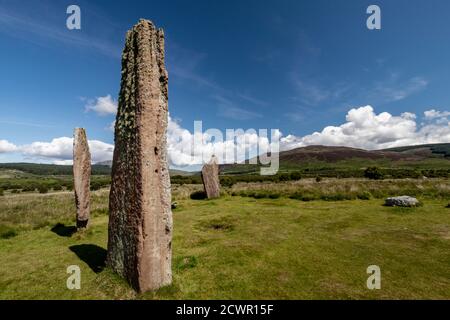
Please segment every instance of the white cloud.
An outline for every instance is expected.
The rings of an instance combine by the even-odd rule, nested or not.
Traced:
[[[116,114],[117,110],[117,101],[114,100],[111,96],[112,95],[107,95],[103,97],[98,97],[93,100],[89,100],[85,108],[86,111],[93,111],[97,113],[98,115],[103,116],[112,115]]]
[[[425,111],[424,114],[424,115],[427,120],[431,120],[436,119],[446,118],[450,116],[450,112],[448,111],[438,111],[434,109],[430,109],[432,110]]]
[[[428,123],[424,125],[418,126],[416,122],[416,115],[408,112],[403,113],[399,116],[394,116],[387,112],[376,114],[374,110],[371,106],[367,106],[352,109],[347,113],[346,122],[338,126],[327,126],[321,132],[317,132],[301,137],[289,135],[281,139],[281,149],[284,150],[311,145],[321,145],[344,146],[354,147],[368,149],[380,149],[406,145],[431,143],[450,142],[450,128],[449,123]]]
[[[17,150],[17,146],[11,143],[6,140],[0,140],[0,153],[11,153],[16,151]]]
[[[279,130],[274,133],[280,140],[280,150],[286,150],[311,145],[347,146],[368,149],[380,149],[400,146],[431,143],[450,143],[450,124],[448,120],[442,121],[443,117],[450,115],[449,111],[428,110],[423,114],[427,121],[418,125],[416,115],[409,112],[405,112],[399,115],[393,115],[387,112],[376,113],[370,105],[351,109],[347,114],[345,122],[337,126],[328,126],[317,132],[300,137],[293,135],[284,136]],[[237,132],[237,136],[233,139],[229,139],[224,131],[222,140],[217,141],[212,139],[215,132],[202,127],[202,135],[198,136],[183,127],[169,116],[167,133],[168,153],[170,164],[177,167],[190,166],[201,164],[208,160],[211,155],[216,154],[221,159],[220,155],[235,154],[245,155],[237,159],[231,158],[225,158],[225,162],[243,161],[256,155],[258,144],[268,147],[270,143],[268,138],[260,136],[255,132],[250,130]],[[50,142],[35,142],[29,145],[17,146],[5,140],[0,140],[0,152],[20,152],[24,155],[33,159],[45,159],[61,164],[71,163],[73,139],[67,137],[55,138]],[[114,146],[97,140],[89,140],[93,163],[112,159]],[[202,139],[204,143],[193,148],[195,139]]]
[[[31,144],[19,147],[19,149],[23,155],[33,159],[40,159],[49,160],[56,164],[64,164],[71,163],[73,156],[73,138],[66,137],[54,138],[51,142],[34,142]],[[96,140],[90,140],[88,141],[92,159],[94,163],[102,161],[111,160],[112,158],[114,147],[113,145]]]

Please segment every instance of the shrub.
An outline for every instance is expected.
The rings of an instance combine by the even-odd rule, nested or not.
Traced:
[[[257,193],[252,196],[256,199],[261,199],[266,198],[267,195],[264,193]]]
[[[284,173],[282,174],[280,174],[278,178],[279,178],[279,181],[289,181],[291,176],[289,175],[291,174]]]
[[[318,183],[322,181],[322,177],[318,176],[316,176],[315,181]]]
[[[302,177],[300,172],[296,171],[295,171],[291,173],[290,176],[290,180],[300,180]]]
[[[48,187],[45,185],[40,185],[38,188],[39,193],[44,194],[48,193]]]
[[[32,184],[31,184],[24,186],[22,189],[23,192],[34,192],[36,190],[36,186]]]
[[[280,194],[278,193],[270,193],[269,196],[270,199],[278,199],[280,196]]]
[[[4,194],[4,190],[0,188],[0,196],[3,196]]]
[[[190,198],[193,200],[202,200],[207,198],[207,196],[205,192],[203,191],[196,191],[192,193],[191,192]]]
[[[361,200],[369,200],[371,199],[371,195],[370,192],[366,191],[362,191],[364,192],[361,192],[357,194],[357,198]]]
[[[100,183],[96,181],[92,181],[90,185],[90,189],[91,191],[95,191],[100,189],[102,187]]]
[[[2,225],[0,225],[0,238],[3,239],[8,239],[14,237],[18,234],[16,230],[15,229],[8,226]]]
[[[17,189],[14,189],[10,192],[13,194],[19,194],[21,191]]]
[[[62,190],[62,186],[58,184],[56,185],[54,185],[53,188],[54,191],[61,191]]]
[[[384,178],[384,175],[378,167],[369,167],[365,170],[364,175],[365,177],[371,179],[375,180],[379,180]]]
[[[335,194],[322,195],[320,198],[325,201],[337,201],[350,200],[353,198],[352,196],[348,194],[337,193]]]
[[[289,198],[292,199],[303,201],[312,201],[318,199],[312,194],[302,194],[297,192],[290,195]]]
[[[226,187],[232,187],[234,184],[234,182],[232,178],[228,177],[222,177],[221,176],[220,181],[221,186]]]

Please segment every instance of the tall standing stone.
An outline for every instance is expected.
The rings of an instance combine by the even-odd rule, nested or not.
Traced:
[[[201,174],[205,192],[208,199],[216,198],[220,197],[220,190],[219,169],[218,160],[216,156],[213,155],[209,162],[203,166]]]
[[[75,128],[74,132],[73,151],[73,165],[74,185],[75,199],[77,211],[76,220],[77,228],[80,229],[87,227],[90,215],[90,186],[91,164],[91,157],[88,142],[86,135],[85,129],[81,128]]]
[[[168,77],[164,61],[164,34],[162,29],[157,29],[149,20],[141,20],[127,33],[125,46],[122,57],[122,79],[115,126],[115,146],[112,170],[112,181],[109,206],[109,219],[107,264],[116,272],[125,278],[139,292],[157,289],[172,282],[171,264],[172,222],[170,180],[167,159],[166,132],[168,121]]]

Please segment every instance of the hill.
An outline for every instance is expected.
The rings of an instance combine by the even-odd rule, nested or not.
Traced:
[[[419,145],[399,147],[395,148],[385,149],[385,151],[389,151],[396,152],[404,154],[412,154],[427,157],[450,157],[450,143],[445,143],[441,144],[431,144]]]
[[[73,173],[73,169],[71,165],[38,164],[34,163],[0,163],[0,178],[21,178],[29,176],[71,176]],[[92,165],[92,175],[110,175],[111,171],[111,161],[106,161]],[[196,174],[195,172],[189,172],[180,170],[170,169],[170,176],[190,176]]]
[[[446,170],[450,169],[450,144],[431,144],[427,145],[410,146],[380,150],[368,150],[339,146],[319,146],[319,145],[303,147],[287,151],[283,151],[279,153],[280,172],[293,171],[300,171],[319,174],[319,173],[332,170],[337,171],[362,170],[370,166],[377,166],[382,168],[397,169],[418,169],[431,170],[442,169]],[[245,163],[221,165],[220,169],[222,174],[250,174],[258,172],[261,165],[253,165],[248,160]],[[252,160],[261,160],[252,158]]]

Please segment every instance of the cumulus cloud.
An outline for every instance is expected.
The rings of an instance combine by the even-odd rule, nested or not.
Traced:
[[[446,118],[450,116],[450,111],[428,110],[424,112],[425,122],[419,124],[414,113],[406,112],[396,115],[386,112],[376,113],[371,105],[351,109],[346,115],[345,122],[337,126],[328,126],[319,131],[304,136],[284,135],[278,130],[274,130],[265,135],[255,130],[231,130],[224,132],[214,129],[201,128],[201,124],[196,123],[197,130],[192,132],[184,128],[180,122],[169,117],[167,132],[168,155],[171,166],[179,167],[199,165],[205,163],[214,154],[224,163],[239,162],[275,148],[278,140],[280,150],[285,150],[312,145],[346,146],[371,150],[410,145],[432,143],[450,143],[450,121]],[[34,142],[28,145],[17,146],[5,140],[0,140],[0,152],[20,152],[25,156],[35,159],[45,159],[60,164],[71,164],[73,139],[66,137],[61,137],[48,142]],[[89,144],[92,156],[93,162],[98,162],[112,159],[114,146],[97,140],[90,140]]]
[[[438,111],[434,109],[430,109],[432,110],[425,111],[424,114],[425,118],[428,120],[438,119],[447,118],[450,116],[450,112],[448,111]]]
[[[226,132],[222,132],[217,129],[210,129],[202,128],[200,121],[195,125],[197,129],[192,134],[189,130],[182,128],[180,124],[169,117],[169,121],[167,134],[168,144],[168,154],[171,165],[179,167],[183,166],[204,164],[209,161],[212,155],[216,155],[221,163],[231,163],[244,161],[246,159],[254,157],[262,150],[267,152],[271,150],[279,151],[276,144],[282,133],[278,130],[261,134],[261,132],[251,129],[245,131],[242,129],[230,129]]]
[[[17,146],[13,144],[6,140],[0,140],[0,153],[9,153],[14,152],[17,150]]]
[[[345,146],[369,149],[380,149],[407,145],[446,142],[450,142],[450,128],[449,123],[430,122],[420,126],[416,124],[416,115],[408,112],[403,113],[399,116],[395,116],[387,112],[376,114],[374,110],[371,106],[363,106],[365,107],[353,108],[347,113],[346,122],[338,126],[327,126],[322,131],[301,137],[289,135],[281,139],[281,149],[286,150],[309,145],[320,145]]]
[[[103,97],[98,97],[92,100],[89,100],[86,105],[85,109],[87,112],[92,111],[96,112],[98,115],[103,116],[112,115],[116,114],[117,110],[117,101],[115,101],[109,94]]]
[[[54,138],[51,142],[34,142],[28,145],[24,145],[18,148],[24,156],[32,159],[45,160],[49,160],[56,164],[70,164],[73,157],[73,138],[66,137]],[[94,163],[113,159],[112,158],[114,147],[113,145],[97,140],[90,140],[88,141],[92,159]]]

